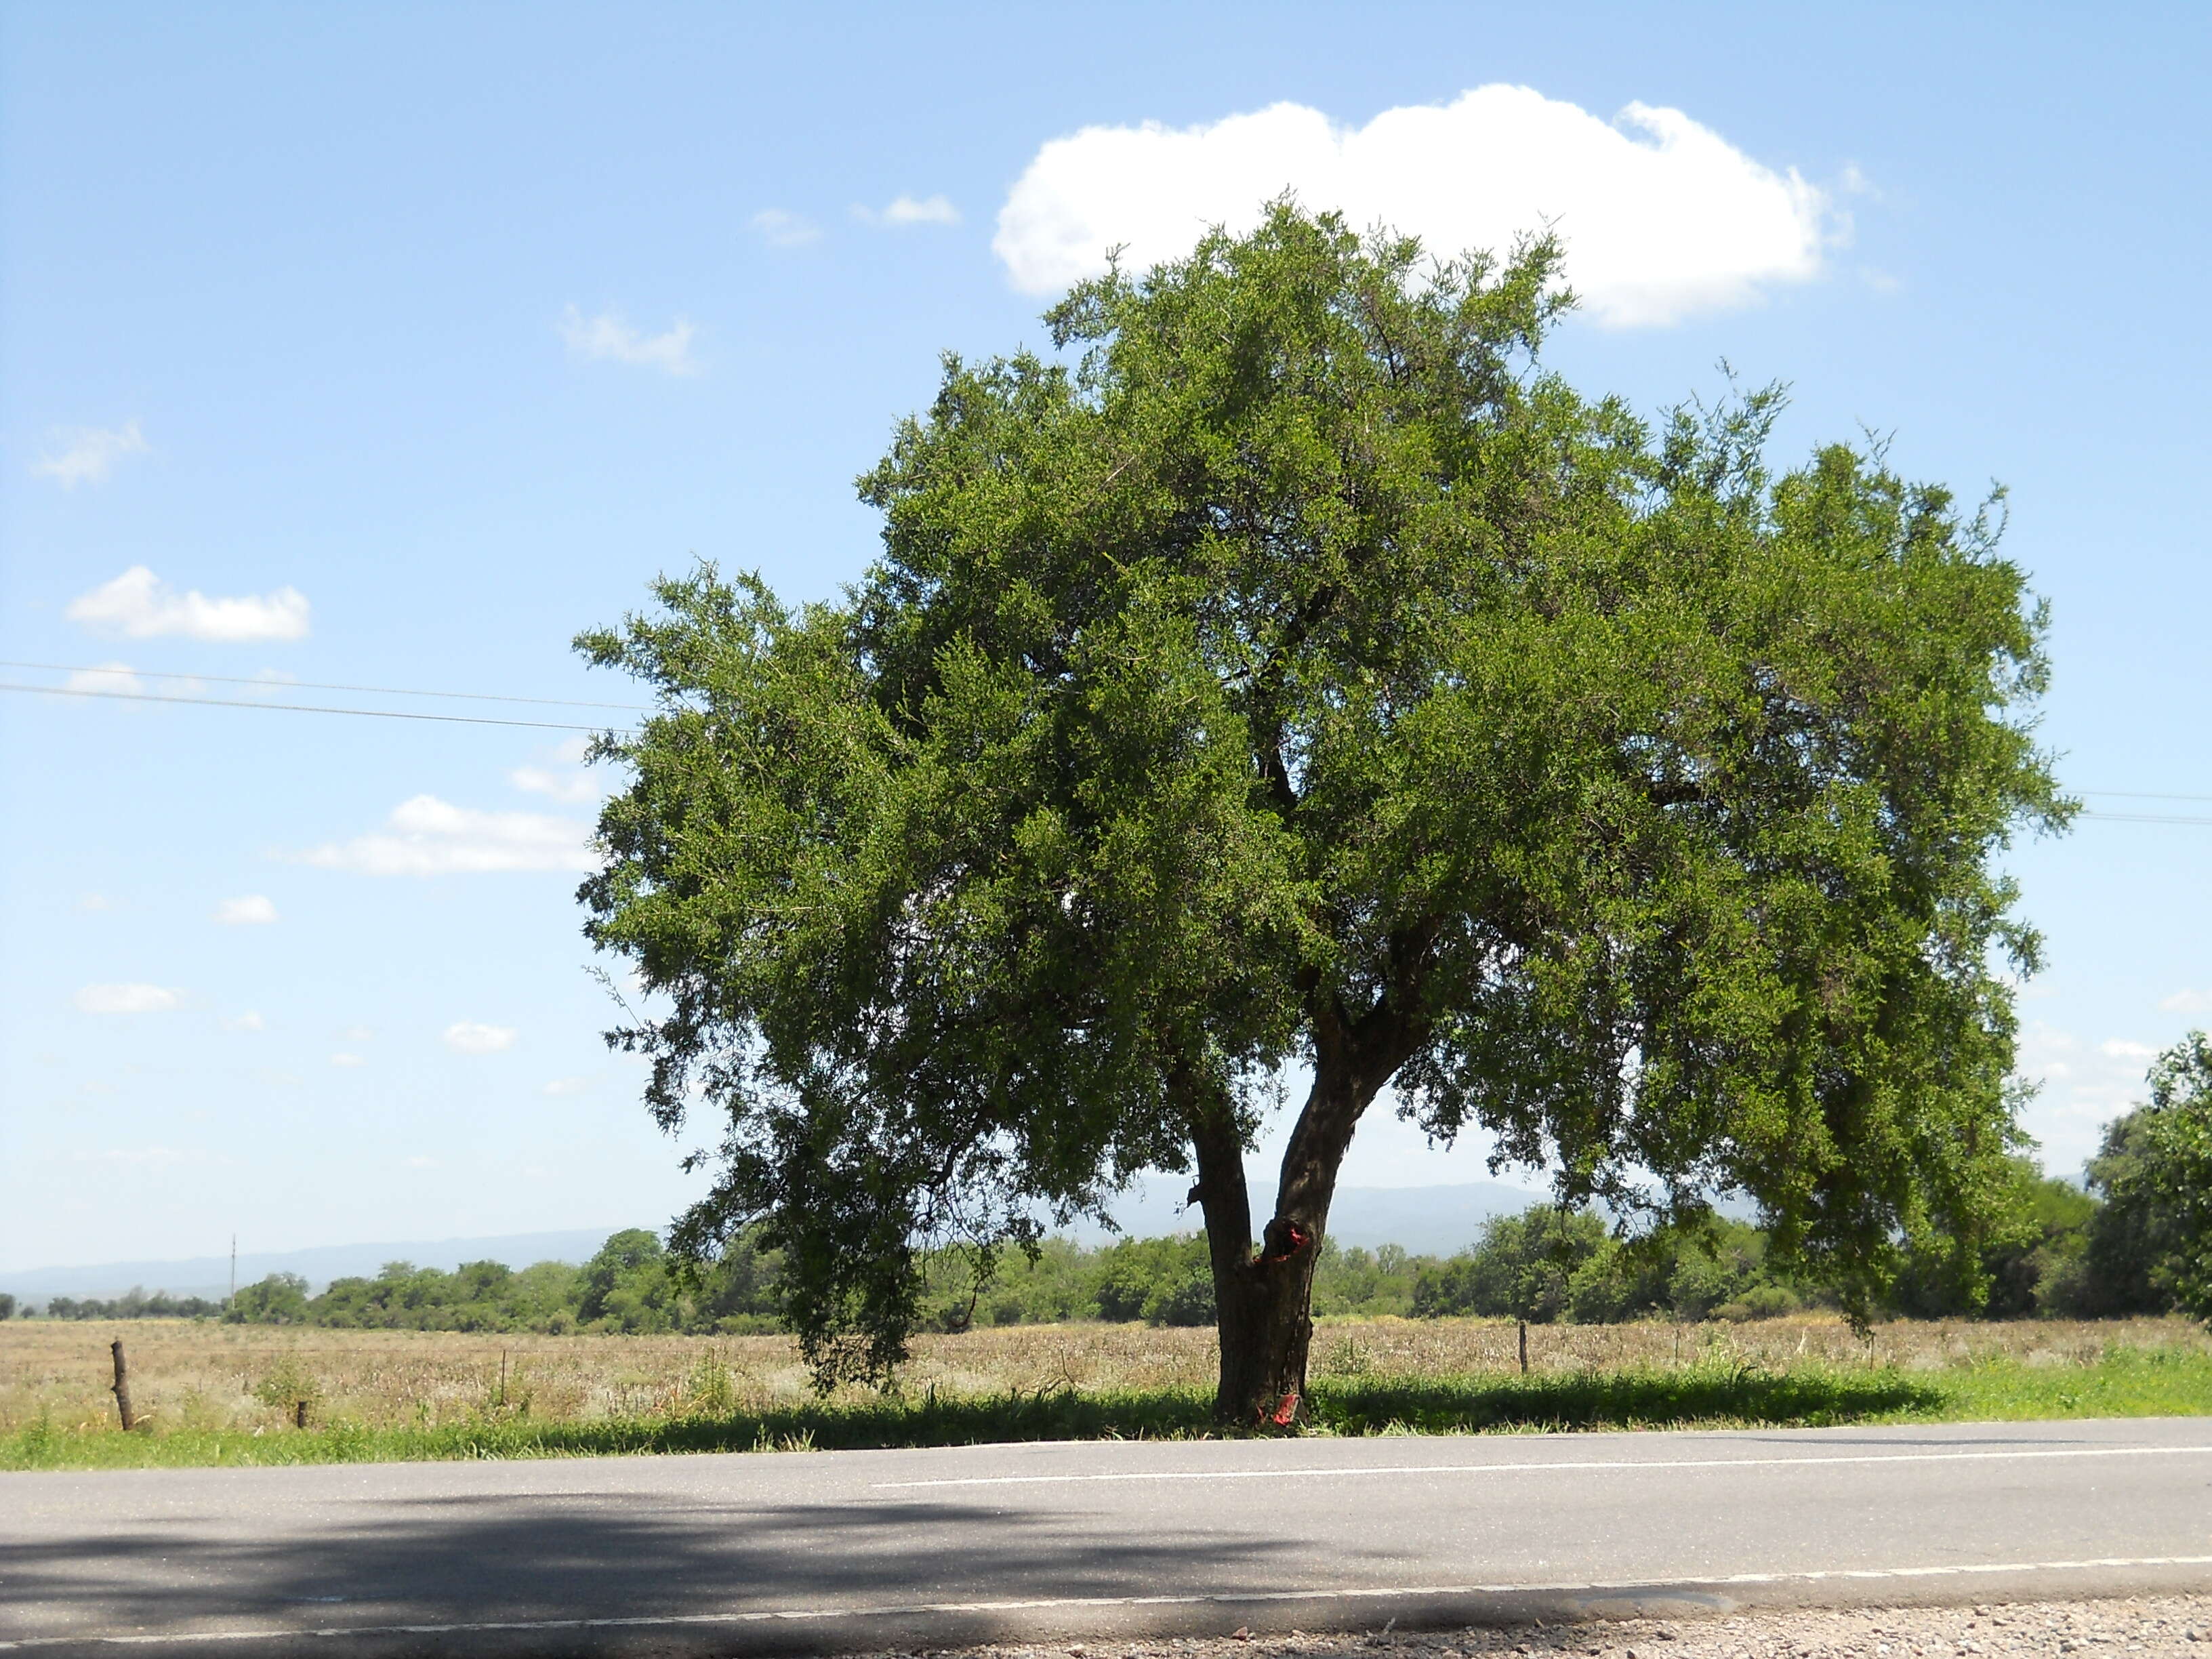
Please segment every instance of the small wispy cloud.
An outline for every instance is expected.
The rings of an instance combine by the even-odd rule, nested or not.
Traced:
[[[138,638],[174,635],[215,642],[298,640],[306,637],[310,629],[310,604],[304,595],[289,585],[265,595],[210,598],[196,590],[179,593],[141,564],[71,601],[64,612],[66,618],[92,629]]]
[[[577,804],[597,800],[599,793],[597,780],[586,772],[561,773],[540,767],[526,765],[509,771],[508,780],[517,789],[545,795],[562,802]]]
[[[567,307],[557,329],[573,356],[654,368],[676,377],[699,374],[702,366],[690,354],[696,331],[690,321],[678,317],[666,331],[651,336],[634,326],[612,310],[586,319],[574,304]]]
[[[129,1014],[171,1011],[180,1006],[183,995],[178,990],[147,983],[102,983],[84,986],[75,994],[74,1005],[80,1012],[93,1014]]]
[[[82,1152],[72,1154],[72,1161],[124,1165],[163,1167],[187,1164],[227,1164],[232,1160],[216,1157],[201,1149],[183,1149],[156,1146],[114,1149],[94,1152]]]
[[[954,226],[962,222],[962,215],[947,197],[939,194],[920,198],[902,193],[881,210],[858,204],[853,209],[854,216],[863,222],[894,228],[930,225]]]
[[[264,896],[251,895],[222,901],[212,916],[217,923],[226,926],[263,926],[274,924],[280,919],[273,901]]]
[[[264,1018],[257,1011],[248,1010],[237,1016],[222,1018],[220,1021],[221,1027],[227,1031],[246,1033],[257,1033],[266,1030]]]
[[[769,208],[754,214],[749,222],[750,228],[769,246],[781,248],[795,248],[807,246],[819,240],[822,234],[820,228],[802,216],[782,209]]]
[[[118,459],[149,450],[137,420],[132,419],[118,428],[75,428],[58,429],[52,436],[63,446],[58,453],[45,453],[30,466],[33,475],[53,477],[64,489],[72,489],[80,483],[105,483]]]
[[[118,902],[110,896],[94,892],[82,894],[76,908],[81,912],[92,913],[101,913],[112,911],[120,908]]]
[[[2212,1012],[2212,991],[2184,988],[2160,1000],[2158,1006],[2161,1011],[2171,1012],[2196,1013]]]
[[[144,683],[127,665],[118,662],[109,662],[94,667],[72,671],[66,678],[63,690],[73,693],[90,693],[129,696],[143,696],[146,689]]]
[[[337,1052],[330,1055],[330,1064],[334,1067],[347,1069],[359,1068],[366,1066],[368,1062],[363,1056],[348,1052]]]
[[[514,1047],[519,1034],[516,1029],[470,1022],[458,1022],[447,1027],[442,1036],[447,1046],[456,1052],[471,1054],[483,1054],[503,1051]]]
[[[2135,1061],[2147,1061],[2155,1057],[2158,1052],[2154,1047],[2138,1042],[2117,1038],[2106,1040],[2099,1045],[2100,1052],[2111,1059]]]
[[[589,872],[599,866],[590,844],[591,825],[576,820],[538,813],[489,811],[462,807],[424,793],[401,803],[387,818],[386,831],[319,847],[295,855],[297,862],[378,876],[414,876],[516,872]]]
[[[577,1095],[588,1091],[592,1086],[592,1080],[586,1076],[568,1076],[550,1080],[543,1085],[541,1091],[544,1096],[559,1097]]]

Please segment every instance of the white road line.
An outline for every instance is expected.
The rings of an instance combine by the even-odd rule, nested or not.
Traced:
[[[1522,1595],[1552,1594],[1662,1594],[1713,1587],[2000,1575],[2102,1569],[2212,1565],[2212,1555],[2118,1558],[2033,1563],[2002,1563],[1760,1573],[1667,1580],[1475,1584],[1237,1592],[1142,1596],[1060,1597],[881,1606],[853,1606],[714,1613],[585,1617],[544,1620],[390,1624],[356,1626],[273,1628],[133,1635],[70,1635],[0,1640],[0,1653],[71,1645],[157,1645],[187,1643],[276,1641],[320,1638],[729,1626],[775,1622],[906,1617],[932,1614],[1405,1599],[1416,1597]]]
[[[1201,1471],[1176,1470],[1095,1472],[918,1480],[872,1483],[871,1490],[975,1487],[1090,1483],[1262,1480],[1319,1477],[1332,1479],[1376,1475],[1481,1474],[1597,1471],[1632,1472],[1991,1461],[2212,1454],[2212,1445],[2030,1449],[1917,1453],[1658,1460],[1595,1460],[1439,1465],[1311,1467]]]

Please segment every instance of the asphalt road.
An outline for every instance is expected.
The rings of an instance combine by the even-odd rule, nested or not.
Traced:
[[[345,1659],[388,1653],[813,1653],[1090,1636],[1454,1625],[1513,1618],[2212,1589],[2212,1419],[1767,1431],[1179,1443],[1064,1443],[905,1451],[0,1475],[0,1651],[125,1643],[201,1654],[312,1651]]]

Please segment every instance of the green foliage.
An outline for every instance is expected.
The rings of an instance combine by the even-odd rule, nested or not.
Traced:
[[[1312,1312],[1318,1316],[1410,1315],[1421,1268],[1433,1264],[1433,1258],[1414,1256],[1397,1244],[1385,1244],[1372,1251],[1361,1247],[1340,1247],[1332,1239],[1324,1239],[1316,1261],[1312,1295]]]
[[[1385,1084],[1432,1135],[1486,1127],[1510,1161],[1553,1170],[1565,1201],[1693,1214],[1716,1186],[1748,1193],[1786,1254],[1866,1309],[1909,1249],[1985,1231],[2016,1136],[2005,1091],[2014,1027],[2004,971],[2037,956],[1993,860],[2016,827],[2067,817],[2020,711],[2043,687],[2042,617],[1987,518],[1841,444],[1780,472],[1764,456],[1776,392],[1648,423],[1540,370],[1535,355],[1563,298],[1552,242],[1435,264],[1418,246],[1278,204],[1249,236],[1209,235],[1187,260],[1082,284],[1048,319],[1062,359],[948,360],[937,398],[860,484],[884,521],[883,556],[844,600],[798,609],[709,567],[653,585],[654,611],[578,639],[591,660],[636,676],[658,702],[636,733],[599,746],[629,775],[599,823],[610,861],[580,889],[593,944],[627,958],[669,1012],[612,1036],[653,1062],[647,1104],[672,1129],[700,1099],[723,1121],[715,1188],[674,1230],[690,1255],[754,1224],[785,1256],[785,1304],[821,1377],[882,1373],[923,1315],[933,1240],[989,1254],[1086,1211],[1133,1170],[1189,1168],[1194,1135],[1249,1140],[1288,1060],[1316,1071],[1281,1204],[1310,1223],[1360,1113]]]
[[[1519,1215],[1494,1217],[1486,1224],[1480,1243],[1471,1251],[1425,1276],[1414,1291],[1413,1311],[1419,1316],[1469,1315],[1510,1317],[1540,1323],[1560,1319],[1569,1310],[1572,1285],[1605,1250],[1608,1242],[1604,1224],[1593,1213],[1538,1205]]]
[[[223,1312],[223,1304],[218,1300],[192,1297],[173,1297],[161,1290],[149,1294],[142,1288],[135,1287],[120,1297],[112,1298],[54,1297],[48,1299],[42,1312],[49,1319],[103,1320],[150,1318],[199,1318],[218,1316]],[[0,1297],[12,1312],[14,1297]],[[0,1319],[9,1316],[8,1311],[0,1311]]]
[[[320,1381],[307,1370],[295,1355],[286,1352],[255,1382],[252,1393],[263,1404],[293,1417],[304,1427],[307,1413],[322,1399],[324,1391]]]
[[[301,1323],[308,1322],[307,1283],[301,1275],[279,1272],[238,1290],[224,1316],[227,1322],[280,1324]]]
[[[1174,1235],[1161,1238],[1119,1240],[1101,1253],[1094,1297],[1099,1316],[1109,1321],[1142,1321],[1152,1325],[1195,1326],[1213,1324],[1217,1313],[1215,1291],[1206,1243],[1201,1236]]]
[[[1978,1235],[1930,1242],[1912,1253],[1886,1301],[1892,1310],[1909,1317],[1939,1317],[1982,1312],[1998,1317],[2078,1310],[2081,1261],[2089,1224],[2098,1207],[2096,1200],[2073,1183],[2045,1175],[2031,1158],[2017,1155],[2008,1158],[1997,1201]]]
[[[11,1294],[0,1293],[0,1321],[4,1321],[13,1317],[16,1312],[17,1304],[15,1297]]]
[[[1492,1218],[1474,1249],[1443,1263],[1420,1265],[1411,1307],[1417,1316],[1478,1316],[1549,1322],[1606,1323],[1654,1316],[1692,1321],[1771,1317],[1801,1310],[1809,1297],[1769,1264],[1765,1234],[1747,1224],[1711,1215],[1623,1241],[1594,1213],[1538,1206],[1519,1215]]]
[[[2202,1031],[2191,1033],[2156,1060],[2149,1073],[2150,1102],[2108,1125],[2101,1151],[2089,1166],[2090,1184],[2106,1200],[2091,1224],[2086,1257],[2086,1299],[2100,1311],[2175,1309],[2212,1321],[2212,1045]]]
[[[341,1328],[456,1330],[489,1332],[546,1329],[574,1303],[575,1270],[562,1263],[542,1262],[518,1272],[500,1263],[486,1261],[464,1264],[452,1273],[421,1268],[404,1261],[387,1263],[374,1278],[350,1277],[333,1280],[308,1306],[313,1322]]]

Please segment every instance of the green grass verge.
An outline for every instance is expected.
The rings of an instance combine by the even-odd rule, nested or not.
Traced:
[[[1347,1436],[1696,1427],[1817,1426],[1857,1423],[2212,1414],[2212,1356],[2167,1350],[2112,1349],[2094,1364],[2041,1368],[1999,1360],[1938,1372],[1808,1365],[1778,1370],[1729,1364],[1498,1376],[1328,1378],[1316,1383],[1309,1402],[1312,1432]],[[490,1418],[428,1428],[380,1430],[343,1420],[302,1431],[63,1431],[40,1423],[0,1438],[0,1470],[197,1467],[933,1446],[1044,1439],[1187,1439],[1211,1434],[1209,1393],[1189,1388],[1139,1391],[964,1396],[889,1396],[727,1415],[560,1422]]]

